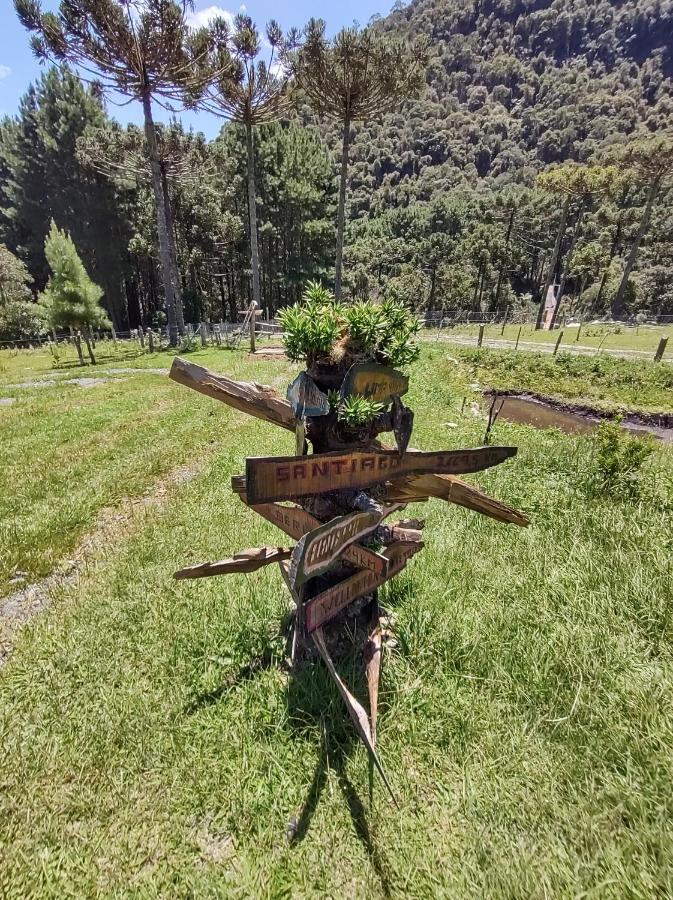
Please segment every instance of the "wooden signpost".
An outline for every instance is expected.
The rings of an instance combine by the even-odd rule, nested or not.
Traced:
[[[408,475],[435,474],[461,474],[479,471],[500,464],[517,453],[517,447],[482,447],[468,450],[452,450],[433,452],[409,451],[401,457],[395,451],[374,449],[353,451],[348,453],[334,452],[318,454],[313,456],[269,457],[254,457],[246,459],[246,490],[248,501],[252,504],[325,493],[330,491],[363,488]]]
[[[229,559],[187,567],[174,573],[178,580],[234,573],[250,573],[277,562],[295,605],[290,658],[295,667],[312,648],[323,660],[347,708],[359,736],[394,799],[392,789],[375,750],[379,676],[384,643],[376,590],[404,569],[410,559],[422,549],[423,520],[408,520],[388,525],[382,520],[400,505],[435,497],[476,511],[502,522],[525,526],[527,517],[456,477],[498,465],[516,454],[516,447],[485,447],[427,452],[408,448],[414,414],[399,399],[408,389],[408,376],[374,362],[356,363],[341,374],[340,396],[364,395],[385,407],[367,426],[357,430],[343,429],[323,390],[340,386],[330,372],[331,381],[320,377],[320,371],[303,372],[289,385],[286,401],[268,386],[230,380],[176,357],[170,375],[174,380],[267,422],[296,433],[296,456],[247,458],[245,476],[233,476],[232,487],[248,507],[297,542],[292,548],[268,547],[242,551]],[[370,716],[338,675],[329,646],[347,615],[366,615],[365,663],[370,707]],[[385,431],[394,433],[398,450],[382,447],[376,436]],[[306,456],[309,441],[315,452]],[[295,500],[291,506],[277,502]]]

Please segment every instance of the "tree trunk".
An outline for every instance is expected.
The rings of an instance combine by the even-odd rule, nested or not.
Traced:
[[[150,97],[146,95],[142,98],[144,117],[144,127],[150,159],[152,182],[155,200],[162,279],[164,289],[170,346],[178,346],[178,332],[176,302],[176,291],[179,290],[174,280],[170,245],[167,226],[168,217],[166,212],[167,200],[163,188],[161,168],[159,160],[155,128],[152,116]]]
[[[80,365],[84,367],[84,361],[81,344],[81,335],[79,331],[73,332],[73,342],[75,345],[78,355]]]
[[[628,256],[619,288],[612,304],[612,315],[613,319],[621,315],[623,310],[623,302],[630,274],[636,262],[640,245],[648,227],[653,207],[659,191],[661,179],[656,177],[652,182],[649,189],[646,204],[637,233]]]
[[[184,312],[180,278],[177,263],[177,249],[175,237],[175,230],[174,221],[168,188],[164,165],[160,162],[163,189],[165,198],[166,224],[166,229],[170,251],[172,281],[174,286],[174,290],[176,313],[176,319],[178,330],[181,335],[185,334]]]
[[[84,339],[86,344],[89,357],[92,365],[96,365],[96,360],[94,356],[93,349],[93,341],[92,334],[90,329],[85,329],[84,334]]]
[[[567,219],[571,196],[568,195],[562,206],[561,218],[551,259],[549,265],[548,273],[540,301],[536,326],[536,331],[542,327],[546,298],[548,292],[553,282],[561,247],[562,242],[566,227]]]
[[[258,244],[254,163],[254,148],[252,126],[248,121],[246,127],[247,157],[248,192],[248,206],[250,235],[253,299],[257,307],[261,309],[261,299]]]
[[[504,276],[504,272],[507,264],[508,256],[508,252],[511,236],[515,214],[515,210],[511,209],[506,235],[504,252],[502,261],[499,269],[494,302],[495,309],[497,310],[499,302],[502,283]]]
[[[559,289],[556,298],[554,311],[551,325],[552,329],[556,323],[561,301],[563,297],[569,269],[572,259],[576,243],[583,217],[585,201],[582,199],[579,206],[577,218],[570,245],[561,273]]]
[[[338,301],[341,296],[342,264],[345,218],[345,205],[349,147],[350,139],[350,114],[347,113],[344,120],[344,125],[339,192],[337,216],[336,250],[335,263],[335,297]]]

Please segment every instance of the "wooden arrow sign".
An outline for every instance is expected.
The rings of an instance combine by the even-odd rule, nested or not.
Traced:
[[[231,559],[203,563],[181,569],[174,573],[174,578],[178,580],[205,577],[216,575],[239,573],[249,573],[272,563],[276,563],[290,558],[292,553],[291,549],[265,547],[240,551]]]
[[[309,532],[322,526],[319,520],[299,507],[286,507],[279,504],[270,503],[256,505],[252,507],[256,512],[280,528],[287,534],[298,541]],[[367,569],[380,576],[387,571],[388,561],[385,557],[356,543],[351,543],[340,551],[340,558],[362,569]],[[391,506],[389,511],[395,508]]]
[[[362,395],[376,402],[386,405],[391,401],[393,396],[399,396],[407,392],[409,380],[407,376],[392,368],[372,363],[354,364],[348,371],[341,386],[341,397],[344,398],[352,394]]]
[[[324,573],[350,544],[361,539],[375,529],[386,516],[399,507],[391,506],[378,511],[362,512],[354,512],[339,516],[305,534],[299,541],[293,551],[291,560],[290,577],[297,588],[310,579]]]
[[[392,479],[427,473],[446,474],[468,473],[482,470],[503,462],[517,452],[517,447],[483,447],[473,449],[430,452],[409,451],[402,457],[392,450],[371,450],[314,454],[310,456],[278,457],[254,457],[246,459],[246,494],[248,503],[255,504],[338,490],[363,488]]]
[[[359,572],[307,601],[305,605],[305,617],[306,629],[308,634],[328,622],[352,602],[362,596],[366,595],[401,571],[405,566],[407,561],[424,546],[422,542],[397,542],[390,545],[382,554],[389,560],[388,570],[385,576],[380,577],[366,570]]]

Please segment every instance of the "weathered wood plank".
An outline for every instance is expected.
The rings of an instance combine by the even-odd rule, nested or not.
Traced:
[[[289,559],[292,553],[292,548],[273,548],[265,547],[240,551],[233,558],[212,562],[205,562],[181,569],[174,573],[174,578],[179,580],[237,573],[249,573],[257,570],[267,565]]]
[[[322,523],[316,518],[299,507],[287,507],[271,503],[256,505],[251,508],[278,527],[294,539],[299,540],[309,532],[317,528],[321,527]],[[387,569],[388,560],[381,555],[354,542],[345,547],[339,555],[344,560],[351,563],[359,568],[367,569],[379,575],[383,575]]]
[[[391,401],[393,396],[401,396],[408,391],[409,378],[393,368],[373,363],[354,364],[348,371],[344,379],[341,389],[341,396],[344,398],[352,394],[365,396],[373,401],[387,405]]]
[[[389,560],[388,570],[385,576],[378,576],[366,570],[358,572],[307,601],[305,605],[305,615],[306,629],[309,633],[328,622],[354,601],[377,588],[402,570],[409,559],[423,548],[423,542],[400,542],[392,543],[382,554]]]
[[[246,459],[246,491],[248,502],[252,504],[287,499],[337,490],[363,488],[392,479],[427,473],[463,473],[479,471],[501,463],[516,454],[517,447],[481,447],[472,449],[423,452],[410,450],[401,457],[393,450],[371,450],[321,453],[306,457],[254,457]]]
[[[396,807],[398,805],[389,782],[376,753],[366,712],[364,708],[348,689],[338,673],[335,667],[327,648],[322,630],[320,628],[312,633],[312,639],[343,699],[360,738],[367,749]]]
[[[169,375],[172,380],[260,419],[280,426],[294,432],[296,423],[291,405],[269,386],[233,380],[176,356],[175,356]]]
[[[439,498],[478,512],[499,521],[525,527],[529,524],[528,516],[492,497],[476,487],[454,476],[446,475],[427,474],[394,481],[386,486],[384,497],[386,502],[402,502],[407,503],[424,501],[431,497]]]

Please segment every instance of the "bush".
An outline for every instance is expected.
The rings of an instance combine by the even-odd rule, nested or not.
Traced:
[[[589,493],[594,496],[624,496],[632,499],[639,495],[641,487],[641,474],[642,466],[655,450],[654,439],[650,437],[642,438],[632,436],[621,428],[618,420],[600,423],[593,439],[594,451],[590,468],[588,482]]]
[[[12,340],[23,341],[37,337],[45,331],[46,323],[46,317],[43,309],[38,303],[22,301],[12,301],[0,307],[0,340]]]

